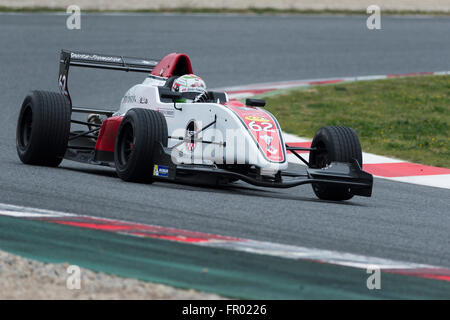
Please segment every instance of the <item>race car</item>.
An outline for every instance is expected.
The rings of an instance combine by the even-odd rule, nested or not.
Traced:
[[[354,130],[346,127],[326,126],[318,130],[309,148],[295,147],[285,144],[280,126],[275,117],[265,109],[265,101],[261,99],[230,100],[225,92],[209,91],[202,79],[194,74],[189,57],[181,53],[172,53],[159,60],[61,50],[58,82],[60,92],[32,91],[24,100],[19,113],[16,136],[16,145],[19,158],[25,164],[56,167],[65,159],[89,164],[114,167],[119,177],[126,181],[149,183],[163,180],[201,183],[228,184],[240,180],[256,186],[275,188],[288,188],[310,183],[318,198],[325,200],[347,200],[356,195],[370,197],[372,192],[373,176],[362,170],[362,153],[359,140]],[[86,107],[74,106],[68,89],[69,70],[71,66],[147,73],[143,82],[135,85],[126,92],[116,110],[107,110],[97,107]],[[307,166],[304,173],[288,172],[288,153],[292,153]],[[308,161],[297,152],[310,152]],[[83,130],[73,130],[77,126]]]

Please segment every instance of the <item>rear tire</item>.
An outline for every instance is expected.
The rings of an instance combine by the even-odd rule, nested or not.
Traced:
[[[362,168],[362,151],[358,136],[353,129],[347,127],[333,126],[326,126],[317,131],[311,145],[312,148],[317,148],[317,151],[311,151],[309,162],[311,168],[322,168],[334,161],[339,162],[350,162],[355,158]],[[329,184],[323,183],[313,183],[312,187],[317,197],[323,200],[331,200],[338,201],[351,199],[354,196],[349,191],[348,187],[344,185]]]
[[[64,156],[67,146],[70,131],[71,109],[70,103],[66,96],[60,93],[41,91],[32,91],[24,100],[19,115],[16,133],[16,146],[18,155],[21,161],[26,164],[55,167],[60,164]]]
[[[168,136],[168,131],[165,117],[159,112],[147,109],[135,108],[128,111],[122,121],[116,139],[114,156],[117,175],[124,181],[143,182],[153,183],[153,175],[154,157],[158,149],[157,144],[160,143],[167,148]]]

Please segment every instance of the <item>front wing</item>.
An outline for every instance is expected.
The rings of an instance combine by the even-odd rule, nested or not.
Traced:
[[[182,176],[188,174],[201,174],[214,175],[219,177],[228,178],[235,180],[241,180],[255,186],[275,188],[289,188],[305,184],[320,183],[344,185],[349,188],[350,192],[355,195],[370,197],[372,192],[373,182],[373,176],[367,172],[363,171],[357,161],[348,162],[333,162],[325,168],[316,169],[307,167],[306,174],[301,174],[281,171],[277,175],[271,176],[251,176],[215,166],[176,164],[172,162],[170,149],[159,145],[159,151],[154,160],[154,170],[153,174],[156,179],[160,178],[164,180],[176,180],[178,176]]]

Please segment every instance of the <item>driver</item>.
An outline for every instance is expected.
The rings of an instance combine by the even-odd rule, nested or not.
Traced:
[[[178,77],[173,83],[171,90],[176,92],[180,92],[183,98],[181,102],[199,102],[202,97],[207,95],[206,85],[202,78],[192,74],[188,74]]]

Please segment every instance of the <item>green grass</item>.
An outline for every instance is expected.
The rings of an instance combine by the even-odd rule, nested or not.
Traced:
[[[364,10],[332,10],[326,9],[322,10],[304,9],[306,10],[292,9],[258,8],[252,7],[245,9],[213,8],[181,8],[142,9],[124,10],[97,10],[89,9],[85,10],[81,8],[83,12],[91,13],[110,12],[150,13],[184,13],[189,14],[193,13],[204,14],[245,14],[268,15],[315,15],[319,14],[328,15],[368,15]],[[38,12],[65,12],[67,8],[59,7],[52,7],[52,8],[43,6],[29,7],[12,7],[0,6],[0,12],[29,12],[33,13]],[[442,11],[436,11],[430,12],[426,11],[408,10],[397,11],[395,10],[383,10],[381,14],[388,15],[422,15],[445,16],[449,16],[450,12]]]
[[[341,83],[333,85],[319,86],[287,92],[267,98],[267,109],[275,115],[286,132],[295,134],[299,136],[312,138],[318,128],[329,125],[351,126],[358,134],[364,151],[394,157],[419,163],[450,168],[450,76],[420,76],[422,77],[399,78],[383,80]]]

